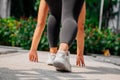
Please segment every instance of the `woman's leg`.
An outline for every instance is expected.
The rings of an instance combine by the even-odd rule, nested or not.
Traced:
[[[47,30],[48,38],[50,49],[50,53],[54,53],[54,55],[57,51],[57,46],[59,39],[60,25],[60,20],[56,19],[53,15],[50,15],[48,19],[48,23]]]
[[[57,46],[59,38],[60,24],[60,20],[56,19],[55,16],[51,15],[50,15],[48,20],[48,24],[47,28],[48,38],[50,49],[50,53],[48,57],[47,64],[49,65],[53,65],[53,62],[56,56],[55,54],[57,53]]]
[[[62,1],[60,0],[46,0],[47,3],[49,7],[50,11],[50,15],[48,21],[48,29],[47,27],[48,38],[50,49],[50,53],[51,53],[55,54],[57,51],[57,46],[59,39],[60,26],[61,20],[61,13]]]
[[[53,62],[56,56],[55,54],[57,53],[57,46],[59,39],[60,26],[61,20],[61,10],[62,4],[61,0],[46,0],[48,4],[50,11],[50,15],[48,19],[48,24],[47,29],[48,39],[50,48],[50,52],[47,62],[48,65],[53,65]]]
[[[58,51],[56,57],[54,61],[54,63],[53,63],[57,70],[62,71],[71,71],[71,67],[69,59],[69,54],[68,50],[69,48],[76,36],[78,27],[77,23],[79,15],[80,12],[84,2],[84,0],[69,0],[71,1],[67,0],[62,0],[62,22],[61,20],[62,24],[62,27],[60,33],[60,43]]]
[[[84,2],[84,0],[70,0],[72,1],[66,0],[62,0],[62,22],[61,20],[62,24],[62,28],[60,34],[60,45],[59,49],[62,50],[67,51],[72,43],[76,36],[78,27],[76,26],[78,26],[77,23],[79,15],[80,12]]]

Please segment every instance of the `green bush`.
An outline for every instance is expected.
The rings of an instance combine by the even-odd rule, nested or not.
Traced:
[[[35,19],[31,18],[25,19],[16,20],[13,18],[9,18],[7,19],[0,19],[0,44],[3,45],[17,46],[21,47],[25,49],[30,49],[31,44],[32,40],[32,37],[36,26],[36,22],[37,23]],[[114,33],[109,29],[101,30],[100,32],[97,27],[93,28],[89,27],[85,29],[85,53],[102,53],[103,50],[109,49],[111,54],[118,55],[120,55],[120,34],[116,34]],[[46,29],[45,29],[43,34],[42,37],[42,38],[39,45],[38,50],[49,50],[49,45],[48,45]],[[76,42],[73,42],[73,44],[70,49],[73,53],[76,53]]]
[[[30,49],[31,44],[33,36],[34,31],[37,23],[35,19],[31,18],[29,18],[25,20],[21,19],[20,20],[20,25],[18,29],[18,35],[17,40],[18,38],[17,44],[18,42],[19,46],[23,47],[25,49]],[[46,34],[47,36],[46,32],[46,28],[42,36],[42,38],[39,44],[38,50],[48,50],[48,43],[47,38]]]
[[[26,49],[30,49],[31,44],[32,40],[32,38],[36,25],[37,21],[36,23],[36,19],[30,18],[27,19],[23,18],[19,19],[21,20],[16,20],[13,18],[7,18],[3,19],[0,19],[0,45],[16,46],[22,47],[22,48]],[[42,38],[39,45],[38,49],[41,50],[48,50],[48,46],[49,48],[48,44],[46,31],[45,29],[43,36],[42,34]]]
[[[16,41],[18,32],[17,27],[19,26],[19,22],[13,18],[8,18],[6,19],[0,19],[0,44],[3,45],[8,45],[15,46],[16,45]]]
[[[105,50],[109,50],[112,55],[119,55],[120,57],[120,34],[116,34],[114,33],[109,29],[101,30],[101,32],[98,28],[94,28],[88,27],[89,28],[85,29],[85,42],[84,53],[87,54],[93,53],[98,54],[103,54],[104,49]],[[70,49],[72,52],[72,53],[76,53],[76,41],[74,41],[73,44]]]
[[[22,47],[25,49],[29,49],[31,44],[32,38],[36,24],[36,20],[35,22],[32,18],[27,18],[29,19],[22,19],[18,20],[20,21],[20,24],[18,28],[18,32],[17,41],[17,45],[21,46]]]
[[[103,50],[105,50],[109,49],[111,53],[112,54],[116,55],[120,55],[119,50],[120,52],[120,35],[118,34],[113,33],[110,29],[103,30],[99,31],[101,30],[98,30],[98,28],[90,28],[89,26],[89,28],[85,30],[86,35],[85,38],[85,53],[102,53]]]

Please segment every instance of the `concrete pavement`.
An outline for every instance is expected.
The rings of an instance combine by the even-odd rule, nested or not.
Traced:
[[[82,68],[83,67],[76,67],[75,62],[76,60],[75,55],[71,54],[70,59],[72,66],[72,71],[71,73],[67,73],[57,72],[53,66],[50,66],[46,65],[46,61],[48,56],[48,52],[38,51],[39,61],[38,63],[29,62],[28,59],[28,52],[27,50],[23,50],[20,48],[15,48],[7,47],[7,48],[3,46],[4,47],[0,47],[0,53],[7,53],[5,54],[0,55],[0,80],[120,80],[120,66],[115,65],[110,63],[103,62],[98,60],[95,60],[95,58],[91,56],[85,56],[86,67]],[[12,54],[7,54],[10,53]]]

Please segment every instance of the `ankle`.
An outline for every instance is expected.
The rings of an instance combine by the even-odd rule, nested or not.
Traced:
[[[59,49],[60,51],[64,51],[67,52],[68,50],[68,44],[64,43],[61,43]]]
[[[52,54],[56,54],[57,52],[57,47],[53,47],[55,48],[50,48],[50,53]]]

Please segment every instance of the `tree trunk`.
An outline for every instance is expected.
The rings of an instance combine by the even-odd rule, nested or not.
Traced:
[[[5,18],[10,16],[10,12],[11,4],[11,0],[0,0],[0,17]]]
[[[119,33],[120,31],[120,0],[119,3],[118,14],[117,26],[117,29]]]

